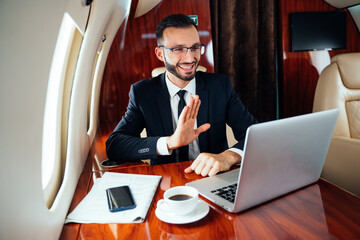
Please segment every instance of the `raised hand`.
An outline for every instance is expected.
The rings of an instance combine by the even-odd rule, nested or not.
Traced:
[[[201,133],[208,130],[210,128],[210,124],[206,123],[196,129],[194,129],[195,122],[197,117],[199,108],[201,104],[198,94],[194,97],[196,98],[190,97],[189,105],[185,106],[179,118],[178,124],[174,134],[167,138],[167,145],[169,150],[175,149],[179,147],[187,145],[193,142],[198,136]]]

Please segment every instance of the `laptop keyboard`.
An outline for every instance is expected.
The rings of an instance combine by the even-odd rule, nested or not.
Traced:
[[[211,193],[213,193],[231,202],[232,203],[234,203],[236,192],[237,187],[237,183],[227,186],[211,191]]]

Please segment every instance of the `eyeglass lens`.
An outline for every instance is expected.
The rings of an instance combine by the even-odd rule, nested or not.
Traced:
[[[179,49],[180,51],[173,51],[173,52],[184,53],[186,54],[190,48],[191,52],[196,52],[200,51],[200,54],[203,54],[205,51],[205,46],[201,45],[195,45],[197,46],[187,47],[181,47],[181,51],[180,49],[179,47]],[[173,49],[175,50],[177,48]]]

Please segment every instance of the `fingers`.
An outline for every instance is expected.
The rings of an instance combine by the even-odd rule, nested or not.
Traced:
[[[193,113],[192,114],[194,105],[195,102],[195,99],[192,97],[190,97],[189,104],[187,106],[189,109],[188,113],[185,118],[185,120],[186,120],[190,119]]]
[[[192,119],[196,119],[201,102],[198,95],[195,95],[195,97],[190,97],[190,100],[188,105],[187,105],[189,108],[190,109],[188,114],[185,116],[185,120]]]
[[[199,108],[201,104],[201,100],[200,100],[198,95],[195,95],[195,97],[190,97],[189,103],[188,105],[184,107],[179,118],[179,121],[184,122],[185,122],[190,119],[196,119],[196,118],[198,114]]]
[[[211,126],[209,123],[206,123],[200,126],[200,127],[195,130],[197,135],[198,135],[203,132],[207,131]]]
[[[194,171],[200,161],[199,157],[197,157],[189,167],[185,169],[185,173],[190,173]]]
[[[201,104],[201,100],[200,100],[198,95],[196,95],[194,99],[192,109],[191,107],[191,112],[189,118],[196,119],[197,115],[198,115],[198,111]]]
[[[214,157],[212,157],[212,154],[204,153],[202,153],[194,160],[190,167],[186,168],[184,172],[187,173],[195,172],[196,174],[204,176],[204,177],[209,175],[210,176],[216,175],[220,170],[220,162],[216,161]]]
[[[202,172],[197,173],[200,175],[201,174],[203,176],[207,176],[210,171],[212,168],[211,163],[210,165],[208,161],[207,164],[205,164],[203,168],[198,171],[202,170],[200,171]]]
[[[185,169],[184,172],[186,173],[190,173],[194,171],[191,167],[189,167]]]
[[[185,106],[182,111],[179,117],[179,120],[177,121],[181,122],[185,122],[188,118],[187,116],[190,114],[188,114],[190,110],[189,107],[190,106]]]
[[[203,160],[202,162],[201,160],[197,166],[194,171],[195,171],[195,173],[199,175],[202,174],[202,170],[203,171],[205,167],[207,162]],[[206,173],[207,174],[203,175],[201,176],[205,176],[208,174]]]
[[[210,176],[214,176],[215,175],[219,172],[220,172],[221,168],[220,169],[220,164],[219,162],[215,162],[214,166],[208,171],[208,175]]]
[[[217,174],[218,172],[231,169],[230,168],[231,164],[228,163],[226,158],[223,159],[222,154],[201,153],[193,162],[190,167],[189,167],[185,169],[185,173],[189,173],[194,172],[199,175],[206,176],[213,176]]]
[[[200,169],[196,169],[195,172],[200,175],[200,174],[205,177],[206,176],[213,176],[217,174],[221,169],[221,164],[213,158],[211,157],[212,158],[208,158],[206,162],[205,160],[203,165],[199,164],[198,167]]]

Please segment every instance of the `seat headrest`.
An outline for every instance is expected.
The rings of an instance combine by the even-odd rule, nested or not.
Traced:
[[[340,54],[333,57],[331,61],[332,63],[336,63],[338,66],[340,73],[344,86],[345,86],[350,89],[360,89],[360,52],[358,53],[350,53]]]

